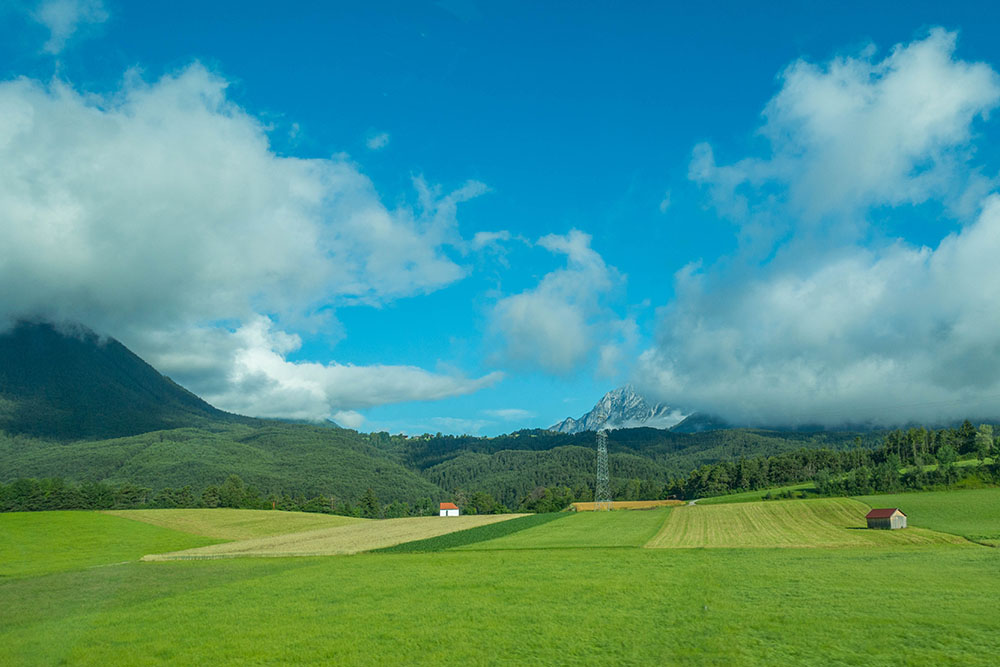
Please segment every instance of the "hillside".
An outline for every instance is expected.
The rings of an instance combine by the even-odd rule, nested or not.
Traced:
[[[402,501],[414,503],[428,499],[443,499],[443,490],[372,446],[363,437],[352,431],[313,426],[261,421],[253,424],[215,424],[204,427],[163,430],[124,438],[76,441],[69,443],[0,434],[0,482],[21,478],[59,477],[76,482],[130,483],[153,489],[192,487],[198,494],[205,486],[221,484],[229,475],[235,474],[264,494],[278,492],[309,497],[323,495],[356,502],[370,486],[383,502]]]
[[[217,409],[161,374],[114,339],[101,337],[83,326],[61,329],[50,324],[21,322],[9,331],[0,333],[0,429],[12,433],[62,440],[126,436],[183,426],[195,426],[215,422],[237,422],[245,419]]]
[[[281,493],[308,497],[331,496],[355,504],[370,486],[383,503],[398,501],[424,505],[465,493],[485,492],[512,509],[543,487],[570,488],[574,499],[589,499],[595,474],[594,432],[560,433],[547,430],[526,430],[496,437],[366,434],[330,426],[260,420],[223,413],[171,381],[115,340],[102,338],[81,326],[69,330],[42,323],[23,323],[0,335],[0,483],[22,478],[60,478],[77,483],[133,484],[156,491],[190,486],[196,493],[235,474],[262,494]],[[804,448],[840,449],[853,444],[855,433],[818,432],[814,433],[735,429],[682,433],[653,428],[630,428],[611,431],[609,443],[612,490],[619,499],[662,497],[668,484],[704,464],[778,454]]]

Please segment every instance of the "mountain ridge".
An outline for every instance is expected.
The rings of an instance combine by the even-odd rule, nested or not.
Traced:
[[[563,433],[575,433],[600,430],[643,427],[667,429],[685,420],[685,415],[678,410],[661,403],[650,404],[630,383],[605,394],[591,410],[577,419],[570,417],[549,427],[548,430]]]
[[[219,410],[162,374],[112,337],[103,337],[81,325],[58,326],[45,321],[22,321],[0,334],[0,428],[10,433],[67,440],[122,437],[171,428],[202,425],[209,422],[243,422],[251,419]]]

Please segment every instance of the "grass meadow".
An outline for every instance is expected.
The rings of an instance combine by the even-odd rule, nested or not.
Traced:
[[[146,555],[143,560],[170,560],[204,558],[301,556],[320,555],[346,555],[388,547],[403,543],[435,537],[449,533],[505,521],[523,515],[507,514],[503,515],[468,515],[456,517],[422,517],[359,521],[309,530],[229,542],[168,553]]]
[[[0,515],[0,665],[82,664],[432,664],[449,663],[814,665],[994,664],[1000,627],[996,601],[1000,598],[1000,550],[966,541],[803,548],[641,548],[684,513],[705,517],[718,510],[749,511],[750,504],[570,514],[498,538],[443,551],[290,558],[251,558],[142,562],[138,557],[215,539],[98,513],[78,512]],[[991,513],[991,503],[967,503],[972,512]],[[25,567],[24,540],[30,540],[32,567]],[[841,499],[851,513],[864,504]],[[387,525],[389,521],[369,521],[357,525]]]
[[[762,489],[719,496],[714,496],[696,500],[698,505],[705,505],[739,503],[763,501],[764,497],[769,494],[773,497],[784,492],[808,494],[815,491],[815,485],[812,481],[798,484],[766,489]]]
[[[254,510],[217,508],[213,509],[167,509],[104,511],[105,514],[131,519],[182,532],[225,540],[240,540],[267,537],[322,528],[334,527],[366,522],[366,519],[305,512],[273,512]]]
[[[879,547],[924,545],[967,542],[962,537],[915,527],[904,531],[867,531],[864,517],[870,508],[861,502],[846,498],[825,499],[791,500],[681,507],[673,510],[657,534],[645,546],[656,548],[741,548],[786,547],[808,548]]]
[[[908,524],[963,536],[973,541],[991,545],[995,547],[1000,546],[1000,488],[988,488],[956,491],[944,491],[867,496],[858,499],[873,507],[898,507],[907,514]]]
[[[641,547],[657,532],[671,509],[667,507],[650,510],[603,512],[582,512],[573,514],[552,523],[527,529],[511,535],[456,548],[470,550],[543,549],[596,548],[619,547]]]
[[[31,513],[0,513],[0,583],[6,578],[101,566],[126,561],[133,561],[150,552],[179,550],[213,544],[220,541],[209,537],[192,535],[96,512],[76,511],[55,511]]]

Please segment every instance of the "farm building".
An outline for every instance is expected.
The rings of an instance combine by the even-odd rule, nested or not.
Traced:
[[[459,516],[460,512],[458,507],[456,504],[448,502],[441,502],[440,505],[440,516]]]
[[[880,509],[873,509],[866,515],[867,525],[868,529],[901,529],[907,527],[907,518],[905,514],[897,508],[884,508]]]

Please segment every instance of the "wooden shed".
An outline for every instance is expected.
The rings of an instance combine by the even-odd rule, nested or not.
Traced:
[[[907,516],[899,508],[880,508],[878,509],[873,509],[866,515],[867,525],[868,529],[885,529],[889,530],[907,528]]]
[[[459,508],[456,504],[448,502],[441,502],[440,505],[440,516],[460,516]]]

